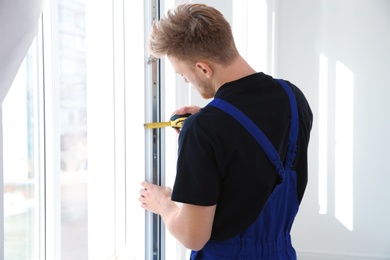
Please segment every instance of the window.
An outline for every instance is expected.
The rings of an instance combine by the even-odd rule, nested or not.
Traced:
[[[5,223],[5,259],[124,259],[144,259],[144,248],[145,214],[138,204],[138,191],[145,172],[144,109],[144,66],[145,54],[139,50],[144,48],[144,30],[138,23],[143,20],[143,13],[132,14],[133,8],[144,9],[143,2],[129,4],[108,2],[58,1],[45,1],[42,27],[27,56],[3,104],[4,173]]]
[[[60,154],[60,188],[61,222],[61,259],[88,259],[88,190],[89,186],[88,169],[87,97],[86,72],[86,57],[85,40],[86,36],[85,25],[85,1],[70,1],[58,0],[57,34],[53,34],[53,38],[58,36],[56,48],[57,52],[53,55],[54,63],[58,63],[58,82],[59,96]]]
[[[43,154],[40,149],[42,140],[40,134],[42,120],[38,90],[39,85],[38,72],[37,42],[35,39],[26,56],[2,105],[3,113],[3,151],[4,173],[3,177],[4,207],[4,257],[9,260],[28,259],[40,259],[42,255],[42,236],[44,228],[43,223],[43,207],[42,200],[44,191],[42,187],[43,176],[41,159]]]

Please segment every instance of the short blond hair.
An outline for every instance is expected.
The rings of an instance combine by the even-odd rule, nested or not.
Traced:
[[[199,60],[206,59],[225,65],[229,65],[238,54],[232,33],[231,26],[220,12],[214,8],[203,4],[182,4],[173,9],[168,11],[165,17],[158,21],[154,21],[149,39],[148,48],[151,55],[156,58],[164,56],[171,56],[188,63],[194,63]]]

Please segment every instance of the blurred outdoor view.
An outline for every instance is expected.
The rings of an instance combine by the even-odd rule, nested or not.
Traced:
[[[42,160],[44,152],[42,104],[43,100],[38,94],[39,88],[42,88],[38,67],[39,62],[38,51],[39,47],[35,39],[3,104],[4,176],[4,218],[5,259],[10,260],[33,259],[39,259],[42,254],[44,219],[44,190],[45,174],[54,174],[50,172],[45,173]],[[53,65],[57,66],[58,76],[54,82],[58,82],[60,117],[57,122],[60,128],[60,151],[61,227],[61,259],[82,260],[88,259],[88,210],[87,191],[88,187],[87,170],[87,108],[85,64],[85,5],[83,0],[58,0],[58,19],[52,23],[57,23],[58,32],[53,34],[53,42],[59,45],[52,47],[58,49],[53,58]],[[44,87],[49,88],[55,87],[46,83]]]

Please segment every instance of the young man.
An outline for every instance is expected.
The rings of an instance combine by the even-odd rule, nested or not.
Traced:
[[[140,192],[140,201],[143,208],[160,215],[170,233],[187,248],[192,249],[191,259],[297,259],[291,243],[290,230],[307,185],[307,150],[312,123],[312,112],[302,92],[292,84],[255,71],[240,55],[235,46],[230,25],[218,10],[202,4],[183,4],[168,12],[166,17],[154,23],[150,36],[149,49],[152,55],[157,58],[167,56],[176,72],[183,76],[184,80],[192,84],[205,99],[214,98],[212,102],[202,109],[195,107],[184,107],[174,112],[178,114],[191,113],[180,132],[176,179],[173,189],[142,182],[143,188]],[[183,203],[180,207],[175,202]]]

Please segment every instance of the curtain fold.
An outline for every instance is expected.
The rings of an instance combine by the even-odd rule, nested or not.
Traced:
[[[38,29],[38,22],[43,8],[44,0],[0,0],[0,102],[2,103],[24,58]]]

